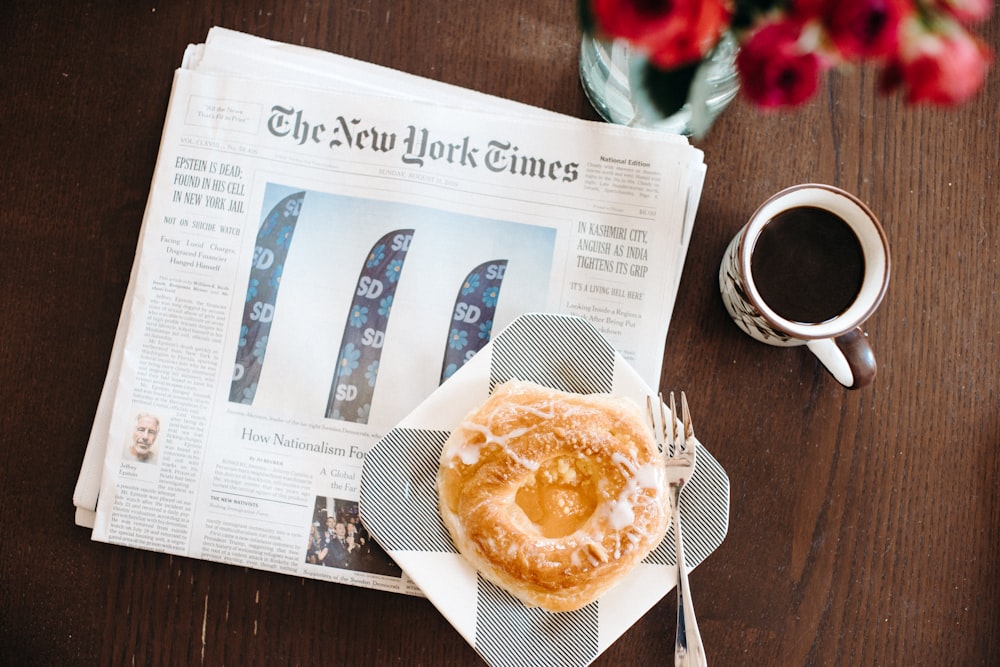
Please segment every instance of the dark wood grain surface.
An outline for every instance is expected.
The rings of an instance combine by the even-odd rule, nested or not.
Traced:
[[[831,75],[817,98],[794,114],[761,114],[739,101],[725,112],[704,142],[708,174],[666,349],[664,389],[684,388],[691,397],[698,433],[732,477],[732,518],[727,540],[691,577],[696,605],[712,665],[993,665],[1000,662],[1000,295],[1000,74],[995,69],[980,96],[959,110],[915,109],[875,93],[876,73],[862,68]],[[577,82],[578,33],[574,1],[401,2],[397,0],[53,3],[7,0],[0,8],[0,393],[0,663],[47,665],[476,665],[479,658],[426,600],[94,543],[73,522],[72,493],[103,381],[155,160],[174,68],[188,43],[202,41],[213,24],[323,49],[578,116],[596,119]],[[805,350],[764,347],[742,335],[729,320],[719,299],[716,274],[726,244],[759,202],[785,186],[807,181],[827,182],[854,192],[881,216],[892,247],[893,273],[886,301],[868,325],[880,366],[874,385],[854,393],[841,388]],[[601,657],[596,665],[670,664],[673,645],[674,598],[671,593]],[[1000,42],[1000,17],[994,16],[982,31],[994,49]]]

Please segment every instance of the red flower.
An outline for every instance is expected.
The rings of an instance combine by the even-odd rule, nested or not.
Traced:
[[[935,32],[914,20],[909,25],[899,52],[888,64],[882,75],[881,88],[885,93],[901,87],[906,90],[906,98],[909,103],[928,103],[949,106],[957,105],[967,100],[977,92],[984,81],[991,58],[991,54],[988,48],[955,22],[943,23],[944,27]]]
[[[826,11],[827,7],[831,4],[831,0],[791,0],[788,7],[788,15],[803,22],[811,19],[818,18]]]
[[[978,22],[987,18],[991,12],[992,6],[992,0],[934,0],[933,4],[941,11],[952,16],[958,20],[966,24]]]
[[[913,11],[911,3],[904,0],[840,0],[836,2],[828,2],[824,14],[824,27],[832,42],[843,57],[849,59],[884,56],[895,52],[898,42],[898,31],[904,17]]]
[[[765,108],[800,105],[810,98],[818,88],[823,62],[817,54],[802,49],[799,44],[802,33],[802,24],[791,21],[775,21],[765,25],[752,34],[739,51],[736,63],[740,74],[743,93],[756,105]]]
[[[637,49],[644,51],[656,66],[667,69],[698,61],[710,51],[728,25],[731,13],[729,0],[592,0],[591,9],[594,20],[604,34],[612,37],[628,39]]]

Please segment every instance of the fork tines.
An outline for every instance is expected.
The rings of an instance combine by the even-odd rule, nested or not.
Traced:
[[[684,433],[684,441],[686,446],[688,442],[691,442],[694,436],[693,427],[688,404],[685,393],[682,390],[681,394],[682,412],[682,417]]]
[[[663,393],[659,391],[656,401],[658,405],[658,420],[653,404],[654,400],[651,396],[647,396],[647,412],[656,439],[667,456],[676,456],[687,449],[689,443],[693,442],[693,427],[685,391],[680,393],[683,434],[678,433],[677,410],[674,392],[669,393],[669,410],[670,416],[668,420],[663,398]]]

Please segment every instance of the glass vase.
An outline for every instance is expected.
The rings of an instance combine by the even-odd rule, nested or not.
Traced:
[[[633,50],[625,40],[602,40],[585,32],[581,45],[580,68],[581,81],[586,95],[597,112],[608,122],[624,125],[680,134],[698,139],[704,137],[716,118],[737,95],[739,84],[735,63],[738,46],[731,34],[725,33],[711,53],[704,59],[695,74],[684,104],[676,113],[666,116],[657,110],[641,88],[642,70],[646,59]]]

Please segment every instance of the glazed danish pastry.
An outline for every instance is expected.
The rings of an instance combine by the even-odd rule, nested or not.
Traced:
[[[605,394],[583,395],[564,392],[516,380],[499,385],[485,403],[468,414],[444,445],[437,477],[440,514],[457,548],[483,576],[528,604],[552,611],[572,611],[590,603],[615,584],[661,541],[670,520],[670,504],[664,478],[663,460],[643,412],[632,400]]]

